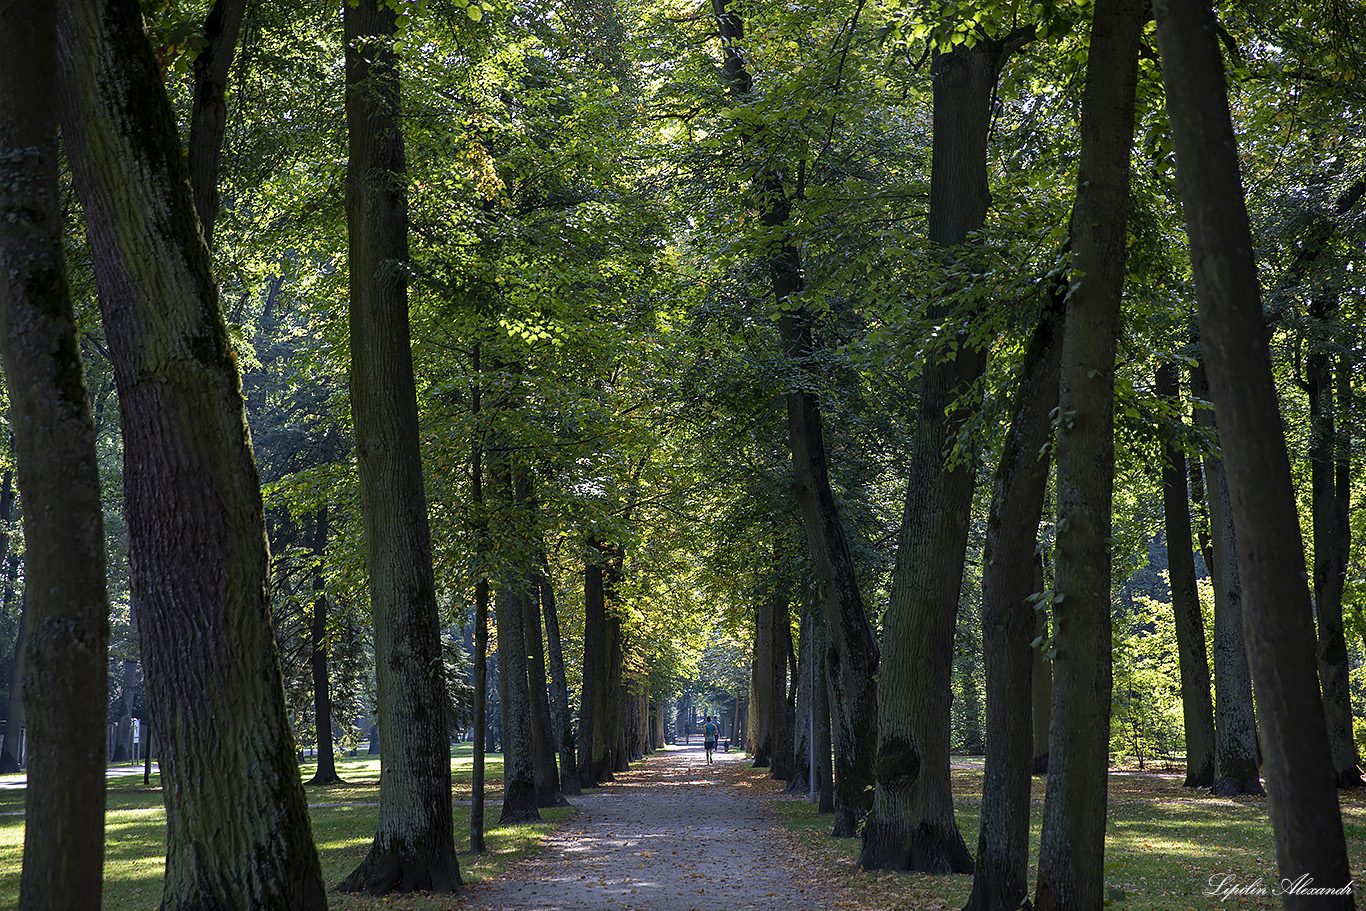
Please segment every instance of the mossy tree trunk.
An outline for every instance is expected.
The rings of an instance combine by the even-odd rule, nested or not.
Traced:
[[[326,901],[287,713],[270,617],[267,546],[261,497],[244,411],[239,374],[219,305],[210,259],[193,204],[187,166],[161,73],[134,0],[73,0],[62,5],[62,120],[67,153],[88,226],[105,331],[118,385],[123,431],[129,560],[154,734],[167,796],[167,855],[161,907],[167,911],[204,907],[324,909]]]
[[[1344,889],[1342,896],[1282,895],[1286,909],[1349,909],[1355,904],[1315,658],[1315,636],[1297,511],[1272,368],[1235,139],[1227,98],[1217,22],[1208,3],[1156,0],[1154,8],[1163,76],[1198,301],[1203,350],[1219,425],[1234,519],[1239,535],[1239,565],[1246,588],[1243,630],[1259,710],[1272,821],[1280,876],[1294,881],[1308,875],[1315,886]]]
[[[454,840],[445,686],[439,669],[442,655],[421,458],[416,394],[411,355],[405,272],[408,258],[405,150],[399,122],[399,76],[392,44],[396,30],[395,12],[379,0],[344,5],[348,161],[346,191],[349,252],[351,369],[349,380],[375,644],[377,709],[384,765],[375,838],[364,860],[341,883],[340,890],[381,894],[397,891],[455,892],[462,887]]]
[[[64,264],[57,115],[57,16],[55,4],[6,1],[0,4],[0,132],[0,340],[20,494],[25,504],[23,530],[27,551],[23,697],[26,704],[29,761],[18,907],[27,911],[98,908],[101,902],[105,815],[105,735],[109,631],[101,499],[95,433]]]
[[[1048,487],[1052,428],[1050,413],[1058,402],[1062,338],[1060,320],[1063,288],[1050,295],[1054,305],[1042,313],[1021,365],[1009,429],[995,477],[983,559],[982,637],[986,692],[986,748],[981,819],[973,885],[966,907],[970,911],[1016,911],[1028,895],[1029,804],[1034,743],[1031,704],[1035,655],[1045,644],[1032,647],[1039,613],[1047,606],[1029,601],[1035,590],[1036,545]]]
[[[1111,575],[1115,361],[1126,260],[1126,232],[1139,51],[1146,0],[1098,0],[1093,17],[1080,128],[1078,186],[1070,229],[1077,277],[1067,299],[1060,384],[1056,487],[1057,503],[1055,572],[1053,710],[1035,906],[1042,911],[1094,911],[1104,900],[1104,853],[1112,678]]]

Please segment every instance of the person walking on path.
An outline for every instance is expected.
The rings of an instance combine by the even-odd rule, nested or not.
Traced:
[[[707,764],[713,763],[713,751],[715,750],[720,731],[720,727],[718,723],[712,720],[712,716],[706,716],[706,720],[703,727],[705,755]]]

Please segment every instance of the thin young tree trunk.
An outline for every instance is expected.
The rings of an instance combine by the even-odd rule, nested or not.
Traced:
[[[576,754],[577,750],[568,701],[568,690],[558,612],[544,547],[542,547],[540,558],[541,572],[539,587],[540,603],[545,623],[551,682],[551,698],[559,753],[561,788],[566,797],[581,794]]]
[[[0,1],[0,134],[0,308],[0,344],[24,517],[27,603],[23,695],[28,723],[28,766],[18,908],[33,911],[101,907],[104,836],[108,621],[102,512],[94,427],[65,271],[56,110],[57,18],[53,4]]]
[[[1204,460],[1205,488],[1210,517],[1211,561],[1210,569],[1214,590],[1213,664],[1215,687],[1216,747],[1214,782],[1210,790],[1217,796],[1259,795],[1264,793],[1259,777],[1256,723],[1250,672],[1244,644],[1242,610],[1243,590],[1238,560],[1238,542],[1234,527],[1226,475],[1222,460],[1208,455]],[[1203,367],[1196,367],[1192,376],[1192,388],[1197,397],[1208,398],[1208,390]],[[1197,413],[1197,422],[1212,428],[1216,418],[1208,409]]]
[[[1313,582],[1315,612],[1318,622],[1318,666],[1336,782],[1339,788],[1360,787],[1362,783],[1353,733],[1348,677],[1349,665],[1343,621],[1342,603],[1351,528],[1342,518],[1348,516],[1349,483],[1338,486],[1339,473],[1350,482],[1350,463],[1343,469],[1341,455],[1351,450],[1339,442],[1336,416],[1334,366],[1325,340],[1314,339],[1309,343],[1305,381],[1310,407],[1311,434],[1309,452],[1311,479],[1314,553]],[[1334,308],[1316,306],[1310,309],[1320,325],[1325,325]],[[1343,421],[1343,433],[1349,430]]]
[[[219,305],[208,251],[193,206],[186,164],[169,100],[136,3],[131,0],[68,0],[61,5],[61,107],[66,151],[88,226],[105,331],[117,380],[123,427],[129,559],[152,722],[167,796],[167,856],[161,903],[166,911],[205,906],[306,909],[325,908],[326,900],[285,704],[268,603],[269,558],[259,486],[244,411],[238,370]]]
[[[1068,295],[1060,385],[1057,477],[1056,570],[1054,615],[1054,705],[1050,737],[1050,769],[1046,788],[1035,907],[1043,911],[1099,909],[1104,897],[1104,860],[1111,685],[1111,514],[1114,463],[1113,424],[1115,361],[1126,260],[1126,219],[1140,39],[1145,12],[1145,0],[1098,0],[1094,13],[1081,120],[1078,186],[1071,228],[1078,280]]]
[[[1285,909],[1345,909],[1355,907],[1331,754],[1317,676],[1312,610],[1305,579],[1304,554],[1273,375],[1233,130],[1227,100],[1217,23],[1208,3],[1155,0],[1154,7],[1164,82],[1199,308],[1203,350],[1220,429],[1235,523],[1239,530],[1239,565],[1246,588],[1243,629],[1260,715],[1270,808],[1280,875],[1292,882],[1311,876],[1314,886],[1342,889],[1339,896],[1281,895]]]
[[[1060,320],[1062,289],[1058,289],[1035,329],[1022,362],[1009,429],[995,477],[983,559],[982,642],[986,689],[986,751],[978,851],[967,911],[1016,911],[1028,895],[1029,804],[1033,750],[1032,676],[1037,647],[1032,647],[1039,613],[1049,605],[1031,603],[1029,597],[1035,590],[1035,553],[1049,478],[1052,425],[1050,413],[1058,402],[1062,339]]]
[[[1164,446],[1164,461],[1162,469],[1163,498],[1169,579],[1178,647],[1187,765],[1184,787],[1210,787],[1214,782],[1216,742],[1209,667],[1203,618],[1198,597],[1193,556],[1185,455],[1179,447],[1169,440]],[[1155,391],[1180,413],[1178,364],[1165,363],[1157,368]]]
[[[405,271],[408,257],[405,151],[399,121],[399,67],[392,45],[396,31],[396,12],[378,0],[360,0],[344,5],[347,134],[349,155],[346,184],[350,287],[349,328],[351,363],[349,381],[375,641],[377,706],[384,763],[375,838],[365,858],[341,883],[339,890],[377,894],[399,891],[456,892],[462,885],[454,843],[449,742],[445,722],[446,689],[440,673],[442,651],[420,450],[416,393],[411,356]]]
[[[313,611],[310,639],[310,661],[314,698],[315,729],[318,754],[315,775],[308,783],[314,785],[331,785],[344,783],[336,771],[334,744],[332,734],[332,708],[331,704],[327,637],[328,601],[325,584],[324,565],[329,528],[328,508],[325,504],[314,516],[315,526],[311,549],[315,562],[313,592]]]

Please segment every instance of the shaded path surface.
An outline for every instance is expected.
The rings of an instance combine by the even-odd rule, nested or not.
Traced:
[[[716,763],[706,766],[700,746],[662,752],[604,787],[601,793],[573,799],[581,810],[553,837],[543,853],[518,865],[497,881],[476,885],[457,907],[462,911],[517,909],[536,911],[814,911],[855,905],[806,870],[790,836],[766,804],[774,791],[761,770],[751,770],[740,753],[716,753]]]

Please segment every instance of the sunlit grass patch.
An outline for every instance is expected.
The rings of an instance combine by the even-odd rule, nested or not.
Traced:
[[[147,787],[140,775],[113,777],[108,781],[103,906],[106,911],[151,911],[159,905],[165,861],[165,813],[159,775],[154,772]],[[312,824],[326,886],[331,890],[360,862],[372,843],[378,811],[380,760],[365,756],[337,758],[337,771],[345,781],[344,785],[307,787]],[[476,857],[463,853],[459,857],[465,882],[477,883],[499,875],[518,860],[540,850],[551,833],[576,811],[572,808],[542,809],[543,823],[527,826],[499,826],[500,804],[491,800],[485,807],[487,853]],[[0,908],[17,905],[24,832],[24,788],[0,790],[0,816]],[[452,761],[454,833],[458,851],[467,851],[469,835],[469,801],[472,772],[472,749],[466,744],[454,748]],[[433,911],[452,908],[452,897],[425,895],[373,897],[331,894],[330,908],[352,910],[405,908],[414,911]],[[486,795],[501,793],[502,756],[495,754],[487,757]],[[304,781],[313,775],[312,762],[300,766]]]
[[[1182,788],[1180,774],[1111,774],[1106,843],[1106,888],[1113,907],[1162,911],[1181,911],[1220,904],[1217,896],[1207,895],[1212,877],[1232,876],[1240,883],[1278,883],[1273,835],[1265,800],[1248,798],[1229,800],[1210,797],[1208,792]],[[822,872],[853,891],[867,907],[905,909],[961,908],[972,886],[969,876],[933,877],[910,874],[866,873],[856,869],[860,840],[830,838],[831,818],[817,816],[813,805],[803,800],[782,800],[775,804],[786,825],[793,830],[804,850],[820,865]],[[956,756],[953,783],[959,829],[970,849],[975,852],[980,816],[982,774],[979,760],[960,761]],[[1366,794],[1340,792],[1352,870],[1366,870]],[[1031,790],[1032,849],[1029,882],[1033,890],[1045,784],[1044,776],[1034,777]],[[1239,909],[1280,907],[1275,894],[1238,896]]]

